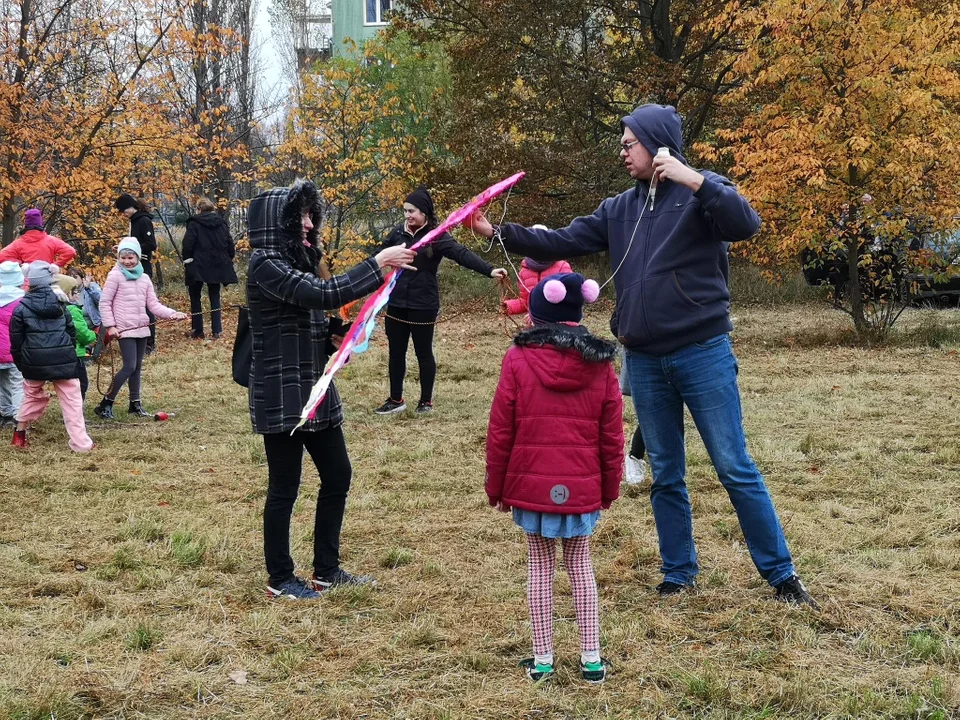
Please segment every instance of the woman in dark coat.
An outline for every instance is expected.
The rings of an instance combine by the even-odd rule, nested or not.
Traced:
[[[341,275],[324,279],[320,274],[321,252],[316,227],[320,218],[319,194],[312,183],[300,180],[288,188],[275,188],[254,198],[247,210],[251,255],[246,286],[253,356],[249,386],[249,406],[254,432],[263,435],[269,478],[264,514],[264,552],[269,579],[268,598],[306,599],[318,597],[318,592],[335,585],[372,583],[369,577],[352,575],[339,566],[339,539],[352,471],[342,429],[343,416],[340,396],[332,383],[314,418],[291,435],[315,382],[321,377],[328,356],[343,337],[330,336],[330,324],[323,310],[334,310],[375,290],[383,281],[382,267],[410,267],[415,253],[401,247],[386,249]],[[308,582],[295,575],[289,546],[290,520],[299,489],[304,448],[310,454],[321,479],[315,517],[313,576]]]
[[[437,368],[433,350],[434,329],[440,306],[437,272],[444,256],[484,276],[498,279],[508,277],[505,269],[495,267],[453,239],[449,233],[445,233],[418,252],[414,265],[418,269],[417,273],[401,273],[389,301],[384,322],[389,348],[390,396],[375,412],[382,415],[397,413],[407,409],[403,397],[403,386],[406,369],[406,355],[409,341],[412,337],[420,373],[420,398],[415,411],[420,414],[431,411],[433,407],[433,391]],[[433,201],[427,189],[421,186],[407,196],[403,206],[406,221],[392,230],[380,248],[411,246],[437,225]]]
[[[198,214],[189,219],[183,242],[183,258],[186,284],[190,295],[192,322],[192,338],[204,339],[204,327],[201,296],[203,285],[206,283],[211,310],[211,326],[213,339],[219,339],[222,333],[222,319],[220,294],[221,286],[236,283],[237,277],[233,263],[235,248],[226,220],[217,212],[214,203],[206,198],[201,198],[197,204]]]
[[[136,238],[140,244],[141,252],[141,263],[144,274],[153,280],[152,261],[152,255],[158,248],[153,223],[153,217],[145,202],[127,193],[123,193],[115,200],[114,205],[116,210],[129,219],[130,225],[129,236]],[[147,313],[150,323],[150,334],[146,348],[146,354],[150,355],[155,351],[156,337],[156,318],[148,309]]]

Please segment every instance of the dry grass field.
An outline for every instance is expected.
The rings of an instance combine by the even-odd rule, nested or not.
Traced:
[[[403,718],[427,720],[489,718],[960,718],[960,357],[953,348],[909,345],[862,350],[834,342],[847,320],[818,305],[734,308],[749,447],[767,478],[803,579],[824,607],[821,613],[776,604],[751,565],[735,516],[692,428],[689,443],[689,476],[702,569],[696,593],[660,600],[652,588],[660,580],[653,521],[645,492],[622,498],[603,518],[593,544],[601,596],[603,653],[614,665],[607,684],[592,688],[579,681],[577,639],[567,579],[558,580],[557,680],[547,687],[531,687],[516,664],[531,651],[525,600],[525,548],[509,518],[488,508],[482,489],[486,417],[507,339],[494,313],[461,316],[439,326],[436,345],[440,367],[434,414],[378,418],[371,411],[387,394],[384,338],[346,369],[339,380],[355,477],[343,533],[344,567],[377,575],[379,588],[333,590],[316,603],[290,604],[265,600],[260,526],[267,474],[261,441],[250,432],[245,391],[229,380],[230,341],[200,344],[184,339],[185,324],[161,328],[158,354],[147,361],[144,398],[148,408],[177,412],[168,422],[102,422],[89,413],[96,450],[86,457],[70,454],[55,403],[33,433],[28,453],[0,445],[0,718]],[[308,471],[293,523],[294,558],[309,563],[316,478]],[[911,310],[904,327],[929,327],[929,314]],[[597,309],[586,323],[604,333],[608,314]],[[408,378],[408,397],[416,401],[415,363]],[[97,400],[93,368],[88,412]],[[960,323],[956,312],[941,312],[947,323]]]

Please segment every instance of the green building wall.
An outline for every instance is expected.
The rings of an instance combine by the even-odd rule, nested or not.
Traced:
[[[333,54],[342,55],[349,52],[343,43],[346,38],[351,38],[358,46],[384,28],[387,23],[373,24],[366,23],[366,12],[367,4],[372,0],[333,0],[331,5],[333,22],[332,35]],[[384,4],[393,5],[389,0],[374,0],[375,4],[382,9]]]

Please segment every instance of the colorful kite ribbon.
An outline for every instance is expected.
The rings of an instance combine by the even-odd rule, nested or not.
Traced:
[[[322,402],[336,373],[354,353],[362,353],[367,349],[376,324],[376,316],[388,302],[402,269],[394,269],[385,278],[384,284],[366,300],[351,328],[337,352],[330,358],[323,375],[313,387],[309,398],[301,413],[301,419],[294,431],[313,418],[317,409]],[[526,173],[520,172],[489,187],[470,201],[450,214],[444,221],[411,246],[410,250],[416,250],[432,241],[450,229],[460,224],[477,210],[517,183]]]

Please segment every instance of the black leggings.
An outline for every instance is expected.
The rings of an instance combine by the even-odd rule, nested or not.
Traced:
[[[629,455],[637,459],[642,459],[646,450],[639,423],[632,436],[630,451]]]
[[[352,472],[342,428],[338,426],[320,431],[270,434],[263,435],[268,466],[269,482],[264,511],[264,552],[267,571],[272,584],[281,583],[292,578],[294,574],[294,563],[290,553],[290,523],[301,480],[304,448],[309,453],[321,478],[315,515],[313,568],[316,575],[324,578],[339,567],[340,534]]]
[[[403,387],[406,370],[406,356],[409,340],[412,337],[420,373],[420,401],[432,402],[432,396],[437,368],[432,346],[436,319],[438,314],[437,310],[413,310],[388,306],[385,322],[385,331],[388,339],[389,355],[390,398],[397,401],[403,400]]]
[[[106,396],[111,402],[115,401],[121,388],[129,379],[129,396],[130,402],[137,402],[141,400],[141,373],[143,359],[149,338],[143,337],[141,338],[121,338],[117,341],[121,351],[123,364],[121,369],[116,373]]]
[[[192,334],[196,337],[204,337],[204,323],[201,294],[204,283],[195,281],[188,286],[191,308]],[[207,283],[208,296],[211,308],[210,312],[212,333],[219,336],[222,332],[221,289],[221,284]]]

